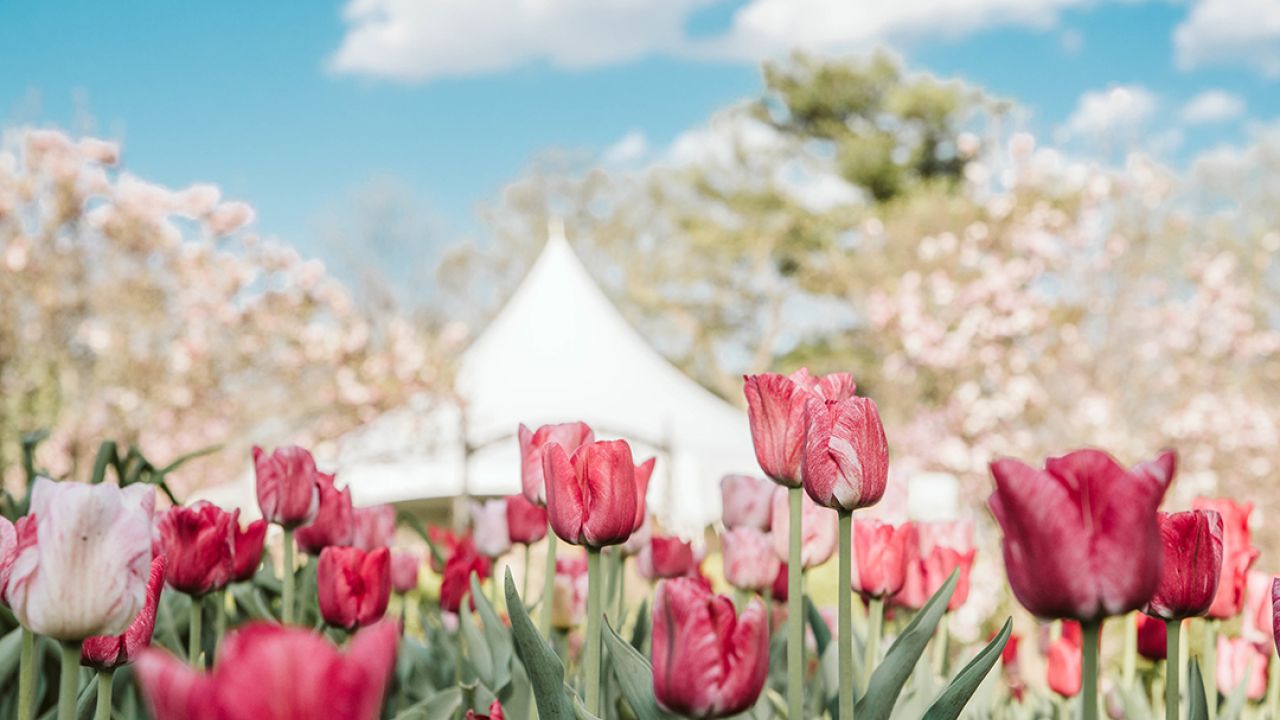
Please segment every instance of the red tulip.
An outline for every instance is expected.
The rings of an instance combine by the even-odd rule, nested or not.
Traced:
[[[722,507],[722,521],[726,529],[733,529],[741,527],[752,527],[766,532],[771,528],[772,498],[776,485],[767,479],[748,475],[728,475],[721,479]]]
[[[636,489],[635,470],[630,447],[624,440],[599,441],[583,445],[570,458],[560,445],[547,445],[544,454],[544,472],[548,514],[552,528],[560,538],[571,544],[598,548],[623,543],[636,527]]]
[[[501,704],[498,700],[494,700],[491,704],[486,715],[477,715],[474,710],[468,709],[464,720],[504,720],[504,714]]]
[[[636,511],[631,533],[637,532],[644,524],[647,514],[647,493],[650,479],[656,463],[656,458],[650,458],[635,466],[634,478],[635,482]]]
[[[489,559],[477,553],[469,538],[463,538],[444,565],[440,591],[440,607],[449,612],[458,613],[462,600],[470,591],[470,576],[474,572],[481,581],[489,577],[491,570],[491,564]]]
[[[1219,635],[1217,639],[1217,659],[1216,675],[1218,687],[1228,694],[1243,683],[1246,697],[1253,701],[1261,700],[1266,693],[1269,652],[1263,653],[1252,643],[1244,638],[1235,638]]]
[[[1088,622],[1138,609],[1150,599],[1159,585],[1163,546],[1155,513],[1174,473],[1175,455],[1170,451],[1129,471],[1104,452],[1087,448],[1047,460],[1044,469],[1036,469],[1012,459],[1001,459],[990,464],[997,488],[987,503],[1004,531],[1003,551],[1007,574],[1015,596],[1027,610],[1043,618],[1072,618]]]
[[[110,670],[133,661],[143,649],[149,646],[153,632],[159,598],[165,582],[166,558],[162,555],[153,558],[146,588],[146,601],[144,606],[134,618],[123,634],[112,636],[92,636],[83,641],[81,652],[81,665],[99,670]]]
[[[272,623],[252,623],[226,635],[211,673],[198,672],[160,649],[148,649],[141,654],[135,667],[141,688],[155,720],[301,720],[313,718],[345,718],[351,720],[375,720],[380,714],[385,693],[394,664],[399,633],[394,621],[385,621],[357,632],[342,654],[323,635],[304,629],[286,627]]]
[[[781,562],[772,548],[771,540],[766,533],[755,527],[743,526],[726,531],[721,537],[721,546],[724,568],[724,577],[729,584],[740,589],[759,592],[770,588],[777,577]]]
[[[915,555],[912,550],[918,541],[915,525],[908,523],[895,526],[873,519],[853,521],[853,538],[852,589],[865,599],[886,597],[896,593],[904,586],[908,561]]]
[[[263,518],[250,523],[247,527],[241,529],[238,523],[233,527],[233,553],[232,582],[243,582],[252,578],[261,564],[263,551],[268,523]]]
[[[779,569],[777,574],[774,579],[771,591],[772,596],[775,603],[786,603],[789,597],[788,572],[788,564],[784,561],[780,561]]]
[[[802,369],[790,375],[772,374],[750,375],[744,377],[744,392],[748,407],[748,417],[757,460],[764,473],[777,483],[791,487],[800,487],[802,479],[801,471],[806,433],[806,402],[811,393],[808,389],[813,380],[806,370]]]
[[[319,473],[319,508],[314,520],[308,525],[298,528],[295,534],[296,544],[302,552],[313,555],[319,555],[324,548],[331,546],[351,546],[354,540],[355,526],[353,507],[349,488],[344,488],[340,491],[334,486],[334,474]]]
[[[293,529],[309,523],[314,519],[319,508],[319,474],[312,456],[307,450],[296,446],[278,448],[268,456],[261,448],[254,446],[253,451],[258,501],[264,518],[287,529]]]
[[[1268,653],[1272,642],[1273,628],[1271,593],[1274,578],[1270,574],[1251,570],[1247,577],[1244,608],[1242,634]]]
[[[768,674],[769,634],[763,603],[753,598],[740,615],[736,614],[732,602],[726,597],[711,594],[694,579],[678,578],[659,583],[652,618],[652,649],[654,694],[659,703],[668,710],[693,718],[720,718],[740,713],[751,707],[760,695]]]
[[[1160,581],[1156,591],[1144,609],[1144,613],[1166,620],[1172,620],[1205,615],[1214,599],[1223,558],[1222,517],[1214,510],[1194,510],[1185,512],[1157,514],[1164,550]]]
[[[543,456],[547,447],[558,444],[570,458],[581,446],[594,442],[594,434],[589,426],[582,422],[575,422],[555,425],[545,425],[532,432],[521,423],[518,433],[521,455],[522,490],[525,497],[533,504],[544,507],[547,503],[546,497]]]
[[[438,574],[443,572],[445,562],[453,555],[461,541],[457,535],[447,528],[440,526],[432,525],[427,528],[427,540],[434,550],[428,557],[429,565],[434,573]]]
[[[1018,654],[1021,637],[1016,633],[1011,633],[1001,654],[1002,674],[1011,694],[1015,701],[1021,702],[1025,692],[1025,685],[1021,676],[1021,672],[1018,662]],[[988,640],[993,639],[997,635],[993,633]]]
[[[838,531],[838,515],[816,503],[805,493],[802,497],[802,541],[801,560],[804,568],[816,567],[827,561],[835,553]],[[789,500],[787,490],[775,487],[772,512],[771,529],[775,552],[780,559],[788,559],[789,529]]]
[[[385,613],[391,591],[390,554],[388,548],[379,548],[367,553],[359,549],[331,546],[321,552],[317,569],[318,600],[322,616],[329,625],[350,629],[371,624],[381,619]]]
[[[1249,502],[1238,503],[1226,498],[1212,499],[1198,498],[1193,501],[1193,508],[1213,510],[1221,514],[1223,525],[1223,554],[1221,577],[1214,600],[1208,612],[1209,617],[1219,619],[1231,619],[1240,613],[1243,607],[1245,586],[1248,572],[1259,554],[1259,550],[1251,545],[1249,518],[1254,506]]]
[[[522,494],[516,494],[507,497],[505,510],[507,527],[510,542],[526,545],[530,545],[545,537],[547,530],[547,514],[545,508],[532,503]]]
[[[694,570],[696,563],[691,543],[677,537],[667,536],[656,536],[651,539],[650,548],[650,561],[654,578],[673,578],[690,574]]]
[[[352,546],[368,552],[381,547],[391,547],[394,543],[396,524],[396,512],[392,505],[383,505],[354,508],[353,513],[354,528]]]
[[[1063,697],[1073,697],[1080,692],[1082,684],[1082,645],[1070,637],[1064,632],[1063,636],[1053,642],[1048,650],[1047,681],[1051,690]]]
[[[808,400],[807,409],[808,414],[807,435],[802,475],[805,490],[816,503],[830,508],[849,511],[877,504],[887,487],[888,451],[884,429],[874,401],[856,396],[834,402],[827,402],[815,395]]]
[[[404,550],[396,550],[391,553],[391,579],[392,589],[397,593],[404,594],[418,587],[418,578],[421,561],[416,553]]]
[[[1165,621],[1142,613],[1137,613],[1137,649],[1142,656],[1154,661],[1167,659],[1167,626]]]
[[[167,582],[173,589],[195,596],[200,596],[221,588],[230,582],[233,573],[234,529],[238,527],[238,509],[230,513],[207,501],[198,501],[190,506],[175,506],[164,513],[156,523],[160,546],[167,557]]]

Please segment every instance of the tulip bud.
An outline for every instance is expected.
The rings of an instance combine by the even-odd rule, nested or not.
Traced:
[[[207,501],[199,501],[187,507],[179,506],[171,508],[163,514],[157,524],[159,546],[167,557],[167,582],[176,590],[194,596],[201,596],[225,586],[231,579],[233,571],[234,528],[238,527],[238,510],[230,513]]]
[[[1217,619],[1232,619],[1243,609],[1244,595],[1248,572],[1261,552],[1252,546],[1249,519],[1254,506],[1249,502],[1238,503],[1226,498],[1213,499],[1197,498],[1193,502],[1193,509],[1214,510],[1221,515],[1223,527],[1223,550],[1220,579],[1214,600],[1208,611],[1208,616]]]
[[[806,402],[810,394],[807,388],[812,379],[806,370],[802,369],[790,375],[768,374],[744,376],[744,392],[748,407],[748,416],[754,448],[759,465],[765,474],[775,482],[790,487],[800,487],[806,428]]]
[[[258,501],[264,518],[287,529],[293,529],[314,521],[319,507],[319,475],[312,455],[305,449],[295,446],[278,448],[268,456],[259,446],[253,449]]]
[[[1082,684],[1082,646],[1071,639],[1065,634],[1052,643],[1049,649],[1047,667],[1047,682],[1052,691],[1063,697],[1073,697],[1080,692]]]
[[[268,523],[263,519],[259,519],[249,524],[246,528],[241,529],[237,523],[233,528],[233,565],[231,582],[243,582],[249,580],[253,577],[261,563]]]
[[[383,547],[391,547],[394,543],[396,527],[396,512],[392,505],[383,505],[354,508],[353,513],[354,528],[352,546],[367,552]]]
[[[1219,634],[1217,641],[1216,675],[1218,686],[1226,691],[1232,690],[1244,683],[1246,697],[1254,701],[1261,700],[1266,694],[1268,666],[1270,654],[1259,651],[1255,645],[1244,638],[1234,638]]]
[[[721,549],[724,567],[724,577],[729,584],[736,588],[749,591],[763,592],[771,587],[778,575],[781,562],[773,550],[769,535],[755,527],[743,526],[726,531],[721,537]]]
[[[379,548],[367,553],[359,549],[331,546],[321,552],[317,569],[318,600],[322,616],[329,625],[349,629],[374,623],[382,618],[387,608],[391,588],[390,565],[390,551],[386,548]]]
[[[37,479],[31,496],[30,515],[16,526],[17,541],[5,597],[23,627],[58,640],[75,641],[98,635],[120,635],[144,606],[151,559],[151,532],[155,489],[141,483],[123,488],[111,483],[56,482],[42,477]]]
[[[769,632],[763,604],[753,598],[739,616],[735,611],[732,602],[724,596],[713,595],[694,579],[678,578],[659,583],[652,618],[652,654],[654,695],[663,708],[693,718],[722,718],[742,712],[754,705],[768,676]]]
[[[886,597],[897,593],[905,584],[908,561],[915,556],[913,549],[917,542],[916,527],[911,523],[895,526],[873,519],[853,521],[853,537],[852,590],[858,593],[865,599]]]
[[[635,466],[634,474],[636,507],[635,517],[631,532],[636,532],[644,525],[647,515],[647,495],[649,483],[657,458],[650,458]]]
[[[312,555],[318,555],[326,546],[351,546],[354,540],[355,528],[354,514],[349,487],[338,491],[334,484],[334,474],[318,473],[319,495],[319,504],[315,519],[295,532],[295,541],[300,551]]]
[[[595,442],[581,446],[570,458],[559,445],[547,445],[543,456],[548,514],[552,528],[560,538],[571,544],[598,548],[623,543],[636,527],[636,474],[630,447],[624,440]]]
[[[677,537],[667,536],[656,536],[651,539],[649,547],[642,551],[638,561],[642,574],[649,579],[659,579],[685,576],[693,572],[696,564],[691,544]]]
[[[122,634],[113,636],[96,636],[84,639],[81,650],[81,665],[99,670],[110,670],[132,662],[142,650],[150,645],[155,622],[158,603],[165,582],[166,570],[166,558],[162,555],[152,559],[149,577],[146,588],[146,598],[144,606]]]
[[[1167,659],[1167,626],[1165,621],[1139,612],[1137,618],[1137,647],[1139,654],[1148,659],[1154,661]]]
[[[455,614],[459,611],[462,599],[467,595],[470,589],[470,577],[474,571],[480,581],[487,579],[491,571],[491,564],[489,559],[477,553],[470,538],[466,537],[459,542],[452,555],[447,559],[443,569],[443,574],[440,589],[440,604],[442,609]]]
[[[775,484],[768,479],[747,475],[728,475],[721,479],[722,505],[722,521],[726,529],[733,529],[741,527],[751,527],[767,532],[771,526],[772,500]]]
[[[521,457],[522,492],[530,502],[541,507],[546,506],[546,498],[543,457],[546,448],[551,445],[559,445],[570,458],[581,446],[594,441],[594,434],[589,426],[581,422],[553,425],[545,425],[532,432],[524,424],[519,425],[518,435]]]
[[[816,503],[805,493],[802,497],[802,515],[801,519],[802,537],[801,561],[804,568],[816,567],[827,561],[835,551],[838,532],[838,517],[836,513]],[[780,559],[787,560],[789,539],[789,502],[787,490],[775,487],[772,509],[771,531],[775,552]]]
[[[1272,641],[1272,619],[1271,590],[1274,578],[1270,574],[1251,570],[1247,577],[1242,632],[1245,637],[1268,653]]]
[[[1069,618],[1090,622],[1139,608],[1151,598],[1159,583],[1163,549],[1156,511],[1174,473],[1175,456],[1166,452],[1155,461],[1127,470],[1104,452],[1087,449],[1048,459],[1040,470],[1011,459],[999,459],[990,465],[997,488],[987,503],[1004,531],[1003,549],[1008,578],[1015,596],[1026,609],[1043,618]]]
[[[421,561],[417,554],[411,551],[403,550],[396,550],[391,552],[391,581],[393,590],[401,595],[417,588],[418,584],[419,569]]]
[[[809,496],[820,505],[839,510],[849,511],[876,504],[883,495],[887,485],[888,461],[887,439],[874,401],[867,398],[853,397],[829,403],[814,395],[807,400],[807,437],[803,466],[803,484]]]
[[[530,545],[545,537],[547,530],[547,514],[545,508],[532,503],[522,494],[509,495],[505,500],[506,522],[510,543],[517,544]]]
[[[511,544],[504,500],[497,499],[481,503],[473,501],[470,506],[473,539],[478,552],[490,558],[497,558],[505,554],[510,548]]]
[[[1160,580],[1156,591],[1144,609],[1144,613],[1166,620],[1174,620],[1205,615],[1214,599],[1223,558],[1222,517],[1214,510],[1194,510],[1186,512],[1157,514],[1164,551]]]

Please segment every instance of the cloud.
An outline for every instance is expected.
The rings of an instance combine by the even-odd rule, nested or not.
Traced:
[[[1195,125],[1217,123],[1233,119],[1242,115],[1245,110],[1245,102],[1239,96],[1220,90],[1210,90],[1199,93],[1184,105],[1180,113],[1181,120],[1188,125]]]
[[[1062,134],[1067,138],[1101,141],[1113,139],[1117,136],[1136,133],[1155,115],[1158,105],[1157,97],[1144,87],[1136,85],[1118,85],[1103,91],[1089,91],[1081,96],[1076,109],[1063,125]]]
[[[603,164],[611,166],[619,166],[633,164],[647,157],[649,153],[649,145],[647,137],[643,131],[637,130],[632,130],[603,151],[600,158]]]
[[[1280,77],[1280,4],[1274,0],[1196,0],[1184,21],[1174,29],[1173,38],[1177,63],[1184,70],[1213,65],[1249,65],[1268,77]]]

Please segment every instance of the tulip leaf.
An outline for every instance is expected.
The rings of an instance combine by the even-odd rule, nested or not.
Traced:
[[[491,673],[487,676],[482,676],[486,686],[495,694],[500,692],[511,680],[511,660],[513,653],[510,636],[489,600],[482,591],[477,575],[473,572],[470,578],[471,594],[484,627],[485,642],[490,653]]]
[[[1197,658],[1192,658],[1190,664],[1188,672],[1187,703],[1187,720],[1208,720],[1209,716],[1203,681]]]
[[[459,631],[465,641],[465,655],[479,679],[487,685],[494,679],[494,663],[491,651],[477,624],[470,608],[470,603],[464,599],[459,608]]]
[[[949,578],[924,605],[889,649],[884,659],[872,674],[865,694],[856,705],[855,716],[860,720],[888,720],[901,691],[934,633],[958,582],[958,571],[953,571]]]
[[[651,615],[648,611],[648,600],[646,599],[640,605],[636,619],[632,629],[630,643],[632,647],[643,654],[645,651],[645,643],[649,640],[650,632]]]
[[[115,442],[110,440],[106,440],[101,443],[93,465],[91,477],[91,482],[94,484],[102,483],[105,478],[108,466],[119,467],[117,453],[117,446]]]
[[[565,689],[564,668],[559,658],[544,638],[539,635],[527,613],[517,590],[510,569],[505,572],[505,590],[511,623],[515,651],[530,677],[540,718],[544,720],[572,720],[575,716],[574,705]]]
[[[449,718],[454,716],[461,707],[462,703],[462,692],[457,686],[438,691],[396,715],[393,720],[433,720],[437,718]]]
[[[956,720],[982,681],[999,658],[1012,632],[1011,618],[1007,618],[999,634],[960,671],[946,689],[930,707],[924,716],[924,720]]]
[[[803,602],[806,618],[813,632],[818,656],[822,656],[831,640],[832,636],[829,628],[825,620],[808,595],[804,595]]]
[[[21,647],[21,639],[22,631],[21,627],[16,627],[0,639],[0,687],[10,687],[9,680],[19,663]]]
[[[654,696],[652,670],[650,662],[635,648],[620,637],[608,622],[604,622],[604,639],[613,663],[612,667],[624,697],[638,720],[667,720],[673,717],[662,709]]]

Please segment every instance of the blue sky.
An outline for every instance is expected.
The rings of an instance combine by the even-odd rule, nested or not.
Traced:
[[[0,110],[5,124],[53,125],[79,131],[90,117],[94,133],[124,141],[126,167],[146,178],[177,186],[207,180],[257,207],[260,229],[315,253],[321,224],[350,207],[354,193],[383,177],[407,187],[435,230],[423,242],[424,257],[464,234],[481,231],[473,213],[540,152],[553,146],[602,153],[632,132],[654,153],[721,107],[759,91],[758,61],[797,45],[834,55],[884,44],[901,53],[910,68],[963,78],[1026,107],[1028,129],[1082,151],[1102,133],[1120,131],[1180,164],[1216,144],[1246,142],[1253,128],[1280,116],[1280,0],[1205,0],[1107,3],[1082,0],[895,0],[882,6],[833,0],[469,0],[355,0],[351,2],[102,3],[49,0],[0,4]],[[1198,114],[1186,105],[1203,92]]]

